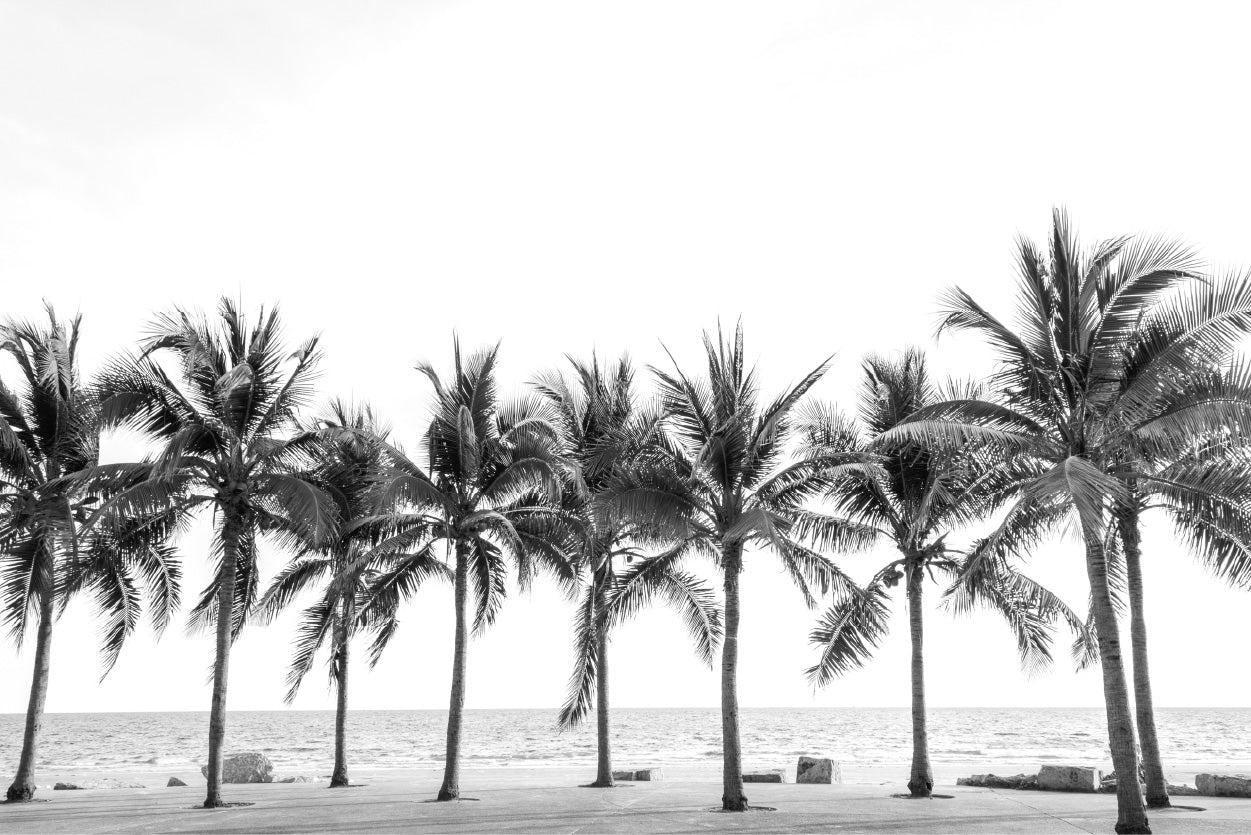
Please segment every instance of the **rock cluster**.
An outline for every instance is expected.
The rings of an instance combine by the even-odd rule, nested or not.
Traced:
[[[614,781],[658,781],[663,780],[663,771],[660,767],[627,771],[613,771],[613,777]]]
[[[957,786],[965,786],[1004,789],[1031,790],[1038,789],[1038,779],[1037,775],[1020,774],[1012,776],[1001,776],[992,774],[974,775],[970,777],[957,779]]]
[[[270,760],[265,755],[253,752],[232,755],[223,761],[222,783],[270,783],[273,779],[273,766]],[[207,766],[203,766],[200,770],[207,780]]]
[[[783,783],[787,782],[787,769],[767,769],[751,772],[747,772],[743,773],[742,778],[744,783]]]
[[[841,764],[831,759],[801,756],[798,761],[796,773],[796,783],[822,784],[841,783]]]

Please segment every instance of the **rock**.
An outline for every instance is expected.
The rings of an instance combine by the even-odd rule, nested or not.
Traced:
[[[168,781],[166,787],[185,787],[189,785],[177,777],[171,776]]]
[[[1045,765],[1040,770],[1037,778],[1038,788],[1042,790],[1074,792],[1097,792],[1100,787],[1101,773],[1098,769],[1087,767]]]
[[[222,783],[272,783],[273,767],[271,761],[263,754],[251,752],[229,756],[223,761]],[[207,780],[207,766],[203,766],[200,770]]]
[[[743,773],[742,778],[744,783],[783,783],[787,782],[786,777],[787,773],[786,769],[769,769],[752,772]]]
[[[957,778],[957,786],[980,787],[998,789],[1031,790],[1038,788],[1038,779],[1036,775],[1020,774],[1006,777],[993,774],[973,775],[967,778]]]
[[[796,783],[822,784],[841,783],[841,764],[831,759],[800,756],[798,761],[796,773]]]
[[[309,777],[302,775],[290,776],[273,782],[282,784],[307,783],[311,782]]]
[[[1198,793],[1207,796],[1251,798],[1251,778],[1246,775],[1227,775],[1197,774],[1195,780]]]
[[[53,785],[53,790],[76,790],[99,789],[121,789],[146,788],[145,784],[130,783],[126,783],[110,778],[106,778],[96,782],[82,783],[58,782]]]
[[[64,782],[56,782],[53,787],[53,790],[80,790],[84,787],[74,783]]]
[[[612,771],[614,781],[658,781],[663,780],[663,770],[660,768],[643,769],[626,771]]]
[[[1197,796],[1201,794],[1197,788],[1187,785],[1175,785],[1170,783],[1166,784],[1167,792],[1170,796]]]

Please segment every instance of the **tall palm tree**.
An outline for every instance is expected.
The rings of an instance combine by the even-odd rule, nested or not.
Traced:
[[[1115,509],[1115,525],[1124,560],[1130,624],[1136,718],[1149,809],[1170,806],[1156,728],[1150,679],[1141,555],[1141,516],[1152,507],[1165,510],[1176,532],[1216,575],[1235,585],[1251,586],[1251,518],[1244,500],[1251,491],[1251,464],[1246,455],[1245,440],[1221,425],[1228,409],[1251,410],[1251,370],[1234,360],[1227,339],[1245,329],[1251,314],[1251,283],[1236,281],[1219,282],[1214,288],[1224,296],[1215,310],[1205,310],[1210,286],[1202,284],[1179,296],[1143,323],[1131,344],[1120,384],[1127,392],[1141,374],[1148,380],[1159,373],[1152,366],[1186,371],[1169,386],[1175,394],[1162,398],[1151,408],[1126,413],[1118,458],[1127,490]],[[1203,419],[1192,433],[1152,431],[1153,423],[1167,409],[1170,413],[1204,407],[1202,400],[1216,398],[1218,415]],[[1214,325],[1208,318],[1216,310],[1223,337],[1203,337]],[[1222,427],[1214,433],[1203,431],[1211,423]],[[1170,353],[1177,358],[1161,361],[1160,356]]]
[[[327,540],[335,531],[338,513],[333,499],[295,470],[300,448],[315,443],[317,438],[297,433],[297,412],[309,402],[318,355],[315,336],[292,353],[283,343],[277,310],[262,311],[252,327],[231,300],[221,300],[216,321],[181,309],[156,317],[139,354],[115,359],[101,376],[101,418],[105,427],[127,426],[143,432],[160,446],[154,460],[128,468],[140,481],[103,504],[96,517],[123,519],[167,507],[212,511],[216,526],[213,550],[214,576],[190,615],[192,628],[215,628],[216,639],[205,807],[222,806],[221,785],[230,651],[255,602],[259,579],[257,540],[266,533],[291,546]],[[172,377],[159,360],[167,357],[180,378]]]
[[[656,416],[639,409],[633,390],[633,366],[626,355],[604,369],[594,357],[589,363],[569,357],[576,376],[572,385],[557,371],[541,376],[534,385],[556,410],[565,455],[578,465],[579,485],[562,493],[562,506],[572,518],[576,532],[573,549],[578,565],[588,577],[575,611],[575,667],[558,721],[563,729],[583,722],[594,699],[597,721],[597,773],[591,787],[614,786],[611,756],[609,696],[609,643],[612,624],[653,600],[667,602],[682,614],[701,660],[711,667],[721,632],[720,612],[713,589],[668,561],[662,561],[654,572],[641,561],[625,575],[618,570],[642,555],[648,545],[674,546],[668,534],[625,518],[596,514],[596,502],[603,497],[613,474],[650,442],[658,429]]]
[[[827,370],[824,363],[763,408],[754,372],[745,367],[741,322],[731,338],[704,336],[708,368],[707,379],[693,379],[676,367],[672,374],[655,369],[662,406],[673,440],[658,444],[653,452],[612,477],[605,493],[605,509],[626,518],[683,532],[682,546],[647,562],[653,571],[697,553],[711,557],[722,574],[725,599],[725,635],[722,647],[723,810],[744,811],[749,808],[742,781],[737,685],[740,574],[747,545],[774,552],[811,607],[817,605],[810,586],[815,585],[820,593],[850,583],[834,564],[815,550],[863,545],[862,532],[803,506],[843,472],[867,464],[862,454],[824,454],[788,462],[784,448],[794,432],[794,407]]]
[[[427,470],[396,449],[391,456],[391,469],[382,477],[375,502],[383,511],[377,521],[398,529],[371,552],[374,558],[388,556],[396,561],[371,584],[370,599],[390,601],[411,594],[442,546],[454,568],[455,634],[444,778],[436,799],[453,800],[460,797],[459,775],[469,629],[467,608],[471,592],[475,601],[474,630],[478,634],[492,623],[506,594],[507,559],[512,558],[520,585],[528,586],[536,568],[547,569],[569,584],[577,578],[561,546],[567,531],[555,521],[566,464],[559,454],[559,431],[545,402],[535,399],[500,404],[496,389],[497,346],[474,353],[465,363],[455,340],[453,376],[446,383],[428,363],[417,366],[434,386],[433,418],[422,440]]]
[[[910,438],[933,444],[995,443],[1010,458],[1032,460],[1046,468],[1040,475],[1022,479],[1016,500],[999,528],[979,546],[982,559],[970,561],[969,570],[1053,528],[1061,510],[1072,508],[1078,517],[1083,539],[1114,767],[1121,776],[1139,773],[1118,625],[1108,579],[1106,541],[1111,516],[1128,495],[1118,457],[1130,425],[1138,435],[1179,444],[1233,421],[1240,433],[1251,427],[1245,412],[1208,379],[1190,380],[1183,374],[1185,350],[1163,349],[1126,384],[1124,378],[1130,341],[1155,318],[1174,313],[1191,326],[1179,337],[1185,342],[1226,344],[1246,329],[1246,317],[1228,308],[1237,294],[1214,284],[1198,283],[1177,301],[1168,296],[1196,279],[1195,260],[1183,247],[1153,239],[1115,239],[1083,252],[1063,212],[1055,212],[1048,254],[1044,255],[1029,241],[1020,241],[1019,321],[1015,330],[1003,324],[958,288],[946,295],[943,327],[976,331],[989,341],[1000,360],[995,379],[1002,403],[975,399],[951,401],[920,410],[887,434],[887,439]],[[1137,779],[1118,780],[1118,832],[1150,832],[1146,810]]]
[[[374,662],[396,627],[396,606],[376,605],[363,609],[360,605],[369,583],[378,575],[379,566],[366,556],[380,540],[379,528],[363,523],[373,516],[373,488],[388,462],[387,431],[369,406],[356,406],[335,399],[322,417],[306,429],[321,436],[319,442],[307,450],[311,468],[305,476],[336,500],[342,525],[336,537],[305,549],[276,577],[257,605],[258,614],[270,621],[302,593],[324,583],[320,596],[303,611],[288,675],[287,703],[293,701],[321,646],[329,644],[330,677],[336,691],[335,746],[330,788],[348,786],[347,757],[347,719],[350,641],[362,627],[380,636],[371,653]],[[428,563],[429,576],[446,576],[446,567],[433,558]]]
[[[98,402],[80,375],[77,357],[80,316],[64,324],[48,305],[46,327],[11,319],[0,326],[0,349],[15,361],[22,383],[14,389],[0,381],[0,604],[5,628],[20,647],[34,620],[36,641],[31,688],[18,770],[5,796],[11,802],[32,800],[36,790],[34,777],[40,731],[49,681],[54,620],[67,601],[78,592],[93,592],[93,602],[104,615],[105,674],[114,666],[125,639],[136,626],[142,611],[142,587],[146,589],[157,632],[163,631],[179,601],[179,567],[166,541],[177,525],[177,517],[167,514],[141,520],[130,526],[87,527],[88,510],[100,497],[81,493],[76,477],[98,465],[99,444]]]
[[[818,663],[806,672],[818,687],[865,662],[888,627],[890,589],[905,581],[910,631],[913,753],[908,788],[913,797],[931,797],[933,781],[929,758],[924,672],[922,591],[926,575],[954,581],[961,575],[962,560],[946,543],[947,536],[994,511],[1014,475],[997,460],[976,449],[932,449],[911,440],[882,443],[877,438],[920,409],[943,400],[976,397],[976,389],[951,384],[944,389],[930,382],[923,352],[910,348],[897,360],[872,355],[865,360],[859,426],[828,406],[811,407],[801,424],[802,445],[810,453],[858,453],[877,456],[879,468],[846,474],[831,485],[825,496],[848,527],[860,530],[866,543],[891,543],[900,554],[880,568],[865,587],[846,586],[823,616],[811,639],[822,648]],[[1055,596],[1025,576],[1012,572],[980,575],[987,582],[976,598],[1002,615],[1016,635],[1023,665],[1032,669],[1050,662],[1048,624],[1060,615],[1080,631],[1083,622]]]

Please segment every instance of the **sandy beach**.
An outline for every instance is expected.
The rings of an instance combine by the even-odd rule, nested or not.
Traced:
[[[854,781],[836,785],[752,784],[747,787],[751,802],[777,810],[728,815],[717,811],[720,787],[716,768],[666,768],[663,782],[626,784],[613,790],[579,788],[588,776],[582,768],[507,768],[467,770],[462,777],[463,801],[452,803],[432,803],[441,775],[438,769],[361,772],[359,788],[328,790],[325,782],[226,786],[226,800],[250,805],[213,810],[194,808],[203,798],[203,780],[196,775],[187,788],[103,789],[72,791],[41,791],[39,803],[0,806],[0,830],[6,833],[289,832],[457,832],[572,833],[617,832],[667,833],[712,831],[773,832],[1110,832],[1115,818],[1115,796],[965,789],[941,777],[935,791],[951,798],[915,802],[890,796],[901,788],[893,783],[874,785],[875,770],[849,772]],[[1177,801],[1190,807],[1151,813],[1154,832],[1243,832],[1251,830],[1251,800],[1187,796]]]

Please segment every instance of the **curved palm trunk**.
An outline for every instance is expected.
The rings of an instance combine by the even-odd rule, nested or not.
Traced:
[[[349,786],[346,759],[346,725],[348,702],[349,645],[346,607],[346,603],[342,606],[335,628],[336,657],[335,662],[335,673],[337,692],[335,739],[335,760],[330,783],[331,788]]]
[[[725,631],[722,652],[722,698],[723,762],[723,811],[744,811],[748,809],[748,801],[743,789],[737,689],[738,635],[740,617],[739,578],[741,570],[741,545],[723,547],[723,560],[725,603]]]
[[[39,616],[31,687],[26,718],[22,749],[16,774],[13,782],[6,792],[6,799],[10,802],[21,802],[33,800],[36,790],[34,779],[39,733],[41,728],[50,674],[50,657],[54,615],[54,596],[50,591],[54,584],[50,577],[44,586],[47,592],[40,595]],[[52,568],[48,565],[49,575]]]
[[[1139,520],[1138,510],[1134,508],[1122,512],[1118,517],[1126,565],[1131,618],[1131,642],[1136,718],[1146,780],[1146,801],[1149,808],[1165,808],[1171,805],[1168,794],[1155,722],[1149,668],[1142,577]]]
[[[223,762],[223,745],[225,736],[227,691],[229,659],[232,642],[233,608],[240,540],[243,533],[243,526],[236,512],[226,509],[223,524],[223,556],[218,592],[216,630],[216,651],[209,730],[209,749],[207,769],[207,795],[204,808],[223,806],[221,794]]]
[[[440,801],[457,799],[460,795],[459,784],[460,756],[460,740],[462,728],[465,687],[465,671],[467,656],[467,632],[468,554],[464,546],[458,542],[456,548],[455,585],[455,629],[453,666],[446,745],[446,755],[444,779],[437,796]]]
[[[928,740],[924,677],[922,594],[923,572],[918,564],[910,567],[908,585],[908,607],[911,643],[911,695],[913,754],[908,789],[913,797],[931,797],[933,785],[933,778],[928,753]]]
[[[1134,731],[1116,618],[1109,591],[1104,550],[1100,537],[1087,535],[1086,540],[1087,571],[1091,589],[1092,605],[1098,639],[1110,745],[1114,768],[1119,775],[1138,775],[1138,759],[1135,747]],[[1118,819],[1115,829],[1116,833],[1151,833],[1138,779],[1122,779],[1117,782]]]
[[[601,588],[596,591],[597,663],[596,677],[597,697],[597,777],[592,785],[596,787],[614,787],[613,781],[610,741],[608,629],[605,617],[607,602],[605,589]]]

